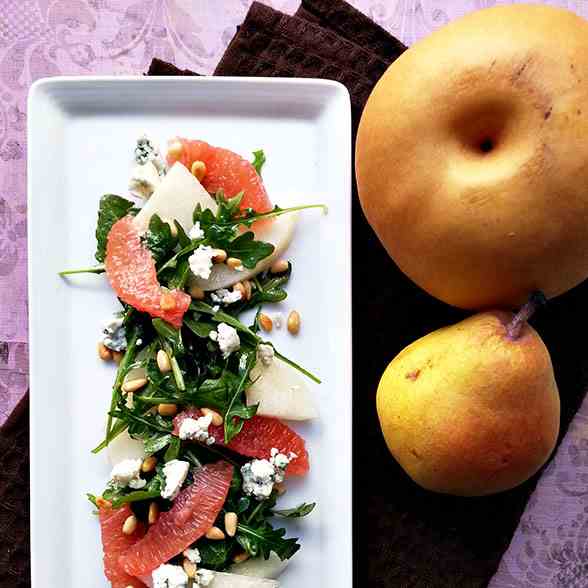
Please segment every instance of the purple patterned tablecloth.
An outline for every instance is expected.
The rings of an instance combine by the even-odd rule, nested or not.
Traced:
[[[29,86],[36,79],[50,75],[137,74],[145,71],[154,56],[203,73],[211,73],[247,10],[252,0],[0,0],[0,425],[5,420],[26,392],[28,367],[26,285],[26,99]],[[495,588],[551,587],[580,588],[588,587],[588,402],[584,402],[554,460],[544,474],[527,508],[510,547],[491,586]],[[497,4],[515,3],[490,0],[348,0],[355,6],[407,44],[467,12]],[[588,2],[584,0],[561,0],[544,3],[566,7],[588,18]],[[291,14],[297,7],[299,0],[265,0],[275,8]]]

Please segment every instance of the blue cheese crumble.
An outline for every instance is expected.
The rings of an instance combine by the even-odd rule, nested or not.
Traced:
[[[211,445],[216,442],[215,438],[209,434],[209,428],[212,422],[212,415],[206,415],[196,419],[192,418],[187,418],[182,421],[179,431],[179,436],[181,440],[194,440]]]
[[[269,498],[274,488],[274,484],[283,482],[285,475],[285,471],[289,463],[298,456],[293,453],[286,455],[280,452],[277,448],[272,448],[269,461],[268,459],[255,459],[241,467],[241,473],[243,477],[243,492],[259,501]]]
[[[237,290],[232,291],[222,288],[217,290],[210,293],[211,300],[215,303],[220,304],[227,306],[234,303],[238,302],[242,299],[242,295],[241,291]]]
[[[190,269],[195,276],[205,279],[209,278],[212,270],[213,264],[212,258],[215,256],[215,251],[211,246],[200,245],[192,254],[188,259]]]
[[[162,564],[152,572],[152,578],[153,588],[186,588],[188,585],[188,576],[181,566],[166,564]]]
[[[144,165],[151,161],[160,175],[164,175],[166,170],[166,165],[161,157],[159,149],[156,143],[150,139],[147,135],[143,135],[138,138],[134,152],[135,160],[138,165]]]
[[[181,460],[171,460],[164,465],[163,472],[165,479],[165,486],[161,493],[162,498],[166,499],[173,500],[177,497],[186,478],[189,470],[189,463]]]
[[[224,358],[228,358],[231,353],[240,349],[240,339],[236,329],[225,323],[219,323],[216,331],[210,331],[209,336],[212,340],[217,342]]]
[[[140,478],[141,467],[142,463],[142,459],[125,459],[114,466],[111,472],[111,483],[118,488],[124,488],[128,486],[133,489],[142,489],[146,484],[146,480]]]
[[[126,333],[125,327],[123,325],[123,319],[120,313],[115,313],[112,318],[107,321],[104,325],[101,337],[102,343],[108,348],[114,351],[120,352],[125,350],[127,346]]]

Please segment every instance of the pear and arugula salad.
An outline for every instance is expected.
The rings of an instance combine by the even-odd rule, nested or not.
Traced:
[[[284,209],[272,205],[262,180],[263,151],[255,151],[252,163],[233,152],[198,140],[175,138],[169,142],[165,160],[152,140],[141,136],[136,145],[128,198],[109,193],[100,199],[96,232],[96,266],[61,272],[62,277],[82,273],[105,274],[122,307],[105,323],[98,345],[99,358],[117,365],[103,439],[93,452],[107,451],[112,467],[110,479],[100,494],[88,494],[100,521],[105,573],[113,588],[143,587],[164,588],[278,587],[277,577],[300,547],[298,539],[287,537],[279,519],[305,517],[314,510],[312,501],[283,509],[278,504],[290,476],[303,476],[310,470],[310,457],[303,438],[286,422],[318,417],[308,382],[321,380],[292,359],[281,354],[266,337],[274,329],[284,328],[296,337],[302,323],[296,309],[288,314],[264,312],[264,305],[284,302],[293,267],[283,256],[293,236],[299,211],[323,205],[310,205]]]

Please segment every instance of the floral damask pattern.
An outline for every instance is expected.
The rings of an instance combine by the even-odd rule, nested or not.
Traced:
[[[182,67],[210,74],[243,19],[252,0],[2,0],[0,14],[0,425],[26,392],[28,363],[26,294],[26,101],[29,86],[36,79],[51,75],[138,74],[146,70],[154,55]],[[588,586],[588,402],[583,405],[551,466],[545,473],[524,514],[519,528],[491,586],[495,588],[583,588]],[[353,4],[408,45],[464,13],[498,4],[513,3],[493,0],[350,0]],[[584,0],[552,1],[545,3],[566,7],[588,17],[588,2]],[[275,8],[291,14],[298,7],[299,0],[265,0]]]

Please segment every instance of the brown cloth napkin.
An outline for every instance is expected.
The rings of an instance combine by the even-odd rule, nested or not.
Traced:
[[[517,489],[491,497],[468,499],[433,494],[416,487],[391,458],[382,439],[376,415],[374,398],[379,378],[390,359],[405,346],[434,329],[460,320],[466,314],[436,301],[411,283],[390,260],[362,215],[354,185],[352,234],[353,288],[354,495],[355,585],[386,588],[480,587],[488,584],[510,540],[539,475]],[[255,2],[215,71],[215,75],[314,77],[334,79],[346,85],[352,97],[354,129],[369,93],[385,68],[406,49],[399,41],[342,0],[305,0],[293,18]],[[551,351],[562,398],[562,436],[582,401],[588,380],[588,363],[584,349],[568,334],[572,327],[580,334],[588,328],[588,314],[582,310],[588,289],[585,284],[550,302],[533,322]],[[185,73],[155,59],[148,74],[163,75]]]

